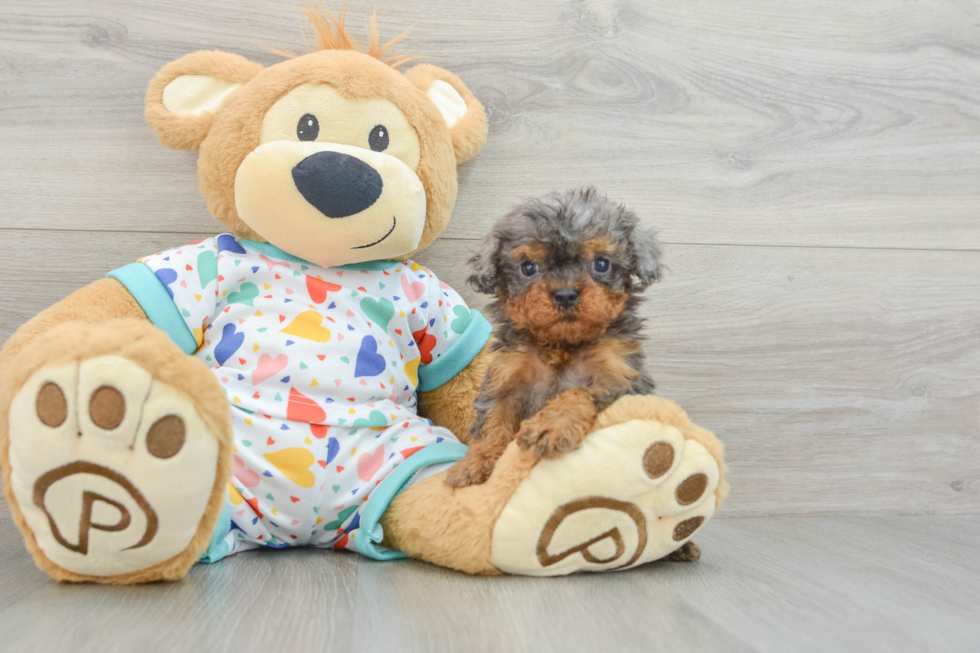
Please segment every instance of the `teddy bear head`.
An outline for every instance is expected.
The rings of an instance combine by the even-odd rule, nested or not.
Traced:
[[[293,56],[267,68],[234,54],[217,51],[194,52],[163,67],[151,82],[146,95],[146,118],[164,144],[174,149],[198,150],[200,187],[211,214],[240,238],[269,242],[287,253],[323,266],[406,258],[430,244],[447,225],[457,192],[456,166],[475,156],[486,142],[487,120],[483,107],[457,76],[433,65],[420,64],[403,73],[395,69],[413,57],[384,57],[394,40],[380,46],[376,18],[372,15],[369,47],[363,51],[344,28],[344,16],[308,10],[320,49],[302,56]]]

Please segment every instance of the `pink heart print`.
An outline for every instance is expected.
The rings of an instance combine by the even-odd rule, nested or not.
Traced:
[[[257,367],[252,373],[252,384],[257,385],[281,372],[287,365],[289,360],[287,354],[279,354],[274,358],[268,354],[262,354],[259,359]]]
[[[246,470],[242,460],[238,455],[233,455],[233,475],[240,483],[246,487],[253,488],[259,485],[260,479],[258,474],[253,471]]]
[[[357,466],[358,476],[362,481],[367,482],[371,480],[380,468],[384,460],[384,445],[382,445],[372,454],[361,454],[358,460]]]
[[[407,275],[402,274],[401,277],[401,283],[402,289],[410,303],[413,303],[419,299],[424,292],[425,288],[424,284],[421,281],[409,282]]]

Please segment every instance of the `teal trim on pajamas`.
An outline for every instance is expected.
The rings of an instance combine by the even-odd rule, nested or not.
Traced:
[[[231,530],[232,524],[228,505],[225,503],[217,523],[208,548],[198,561],[209,564],[219,561],[228,555],[229,551],[229,547],[225,539],[228,534]]]
[[[380,546],[384,536],[380,520],[392,500],[409,485],[418,471],[431,465],[447,462],[455,462],[464,456],[468,448],[459,442],[444,441],[424,448],[408,458],[386,476],[373,491],[361,513],[359,527],[354,535],[355,545],[359,553],[375,560],[390,560],[408,557],[403,552],[391,550]]]
[[[390,269],[402,264],[400,261],[382,260],[374,260],[357,263],[354,263],[336,266],[331,266],[335,269],[354,271],[376,271]]]
[[[313,263],[287,253],[279,248],[267,242],[262,242],[250,240],[239,240],[240,243],[252,249],[268,256],[311,266],[321,267]],[[338,269],[356,271],[364,270],[373,271],[389,269],[400,264],[400,261],[378,260],[336,266],[332,266]]]
[[[142,263],[135,262],[106,274],[108,278],[113,278],[123,284],[144,311],[152,324],[167,333],[175,344],[187,354],[193,354],[198,348],[197,340],[183,319],[167,288],[148,266]]]
[[[446,352],[428,364],[420,366],[418,371],[419,381],[418,390],[424,392],[433,390],[441,386],[453,378],[469,365],[480,352],[488,341],[492,332],[492,326],[482,315],[479,311],[470,309],[470,321],[465,330]]]

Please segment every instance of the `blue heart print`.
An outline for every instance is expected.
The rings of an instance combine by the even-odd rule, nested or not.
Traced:
[[[227,251],[239,254],[245,254],[246,251],[233,236],[226,234],[222,234],[217,238],[218,252]]]
[[[228,323],[223,327],[221,340],[214,350],[214,355],[219,365],[222,365],[242,346],[245,336],[243,332],[236,333],[236,325]]]
[[[377,353],[377,342],[374,336],[368,335],[362,339],[355,366],[355,377],[376,376],[385,371],[386,367],[386,363],[385,358]]]
[[[328,442],[327,451],[327,464],[331,463],[339,452],[339,443],[336,438],[330,437]]]
[[[168,268],[162,268],[155,271],[155,274],[164,286],[172,300],[174,297],[174,293],[169,287],[169,285],[175,282],[178,276],[177,272],[175,270]]]

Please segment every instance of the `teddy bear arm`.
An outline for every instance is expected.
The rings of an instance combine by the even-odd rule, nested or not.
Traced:
[[[449,381],[434,390],[419,393],[419,407],[421,415],[431,420],[437,425],[448,429],[464,444],[469,444],[471,428],[476,418],[476,410],[474,404],[479,394],[479,389],[492,357],[489,342],[465,368]]]

